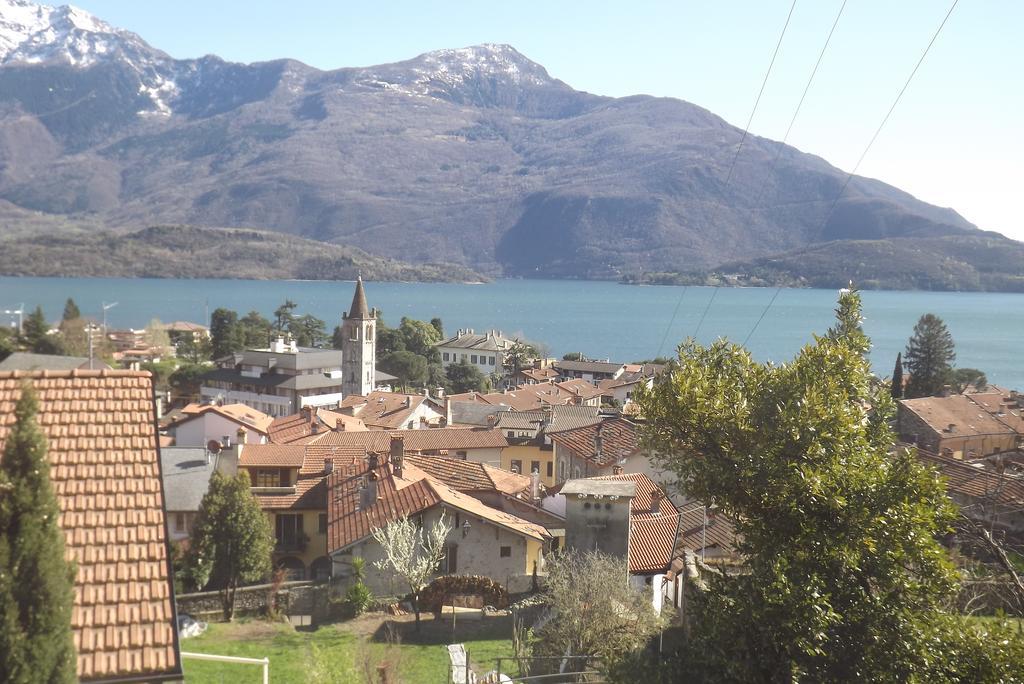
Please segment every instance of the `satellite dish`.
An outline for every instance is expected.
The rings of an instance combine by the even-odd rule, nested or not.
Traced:
[[[222,448],[221,444],[218,440],[212,439],[207,443],[207,450],[213,454],[217,454],[221,452]]]

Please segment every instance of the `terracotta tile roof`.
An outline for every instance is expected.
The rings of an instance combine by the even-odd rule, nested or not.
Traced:
[[[589,478],[595,480],[633,482],[636,486],[636,492],[631,501],[629,549],[628,553],[630,572],[634,574],[646,574],[666,571],[671,562],[676,544],[680,520],[679,511],[666,496],[663,489],[642,472]],[[651,511],[655,491],[661,493],[662,498],[658,512]]]
[[[390,429],[404,428],[418,408],[426,402],[428,406],[436,415],[436,420],[442,416],[442,407],[423,395],[375,391],[366,396],[350,395],[341,402],[340,407],[352,409],[355,416],[362,420],[365,425]]]
[[[555,369],[587,373],[614,374],[624,367],[624,364],[610,362],[560,360],[553,363]]]
[[[332,553],[346,548],[370,536],[372,531],[402,517],[425,511],[442,504],[479,517],[518,534],[542,541],[549,537],[545,528],[491,507],[468,495],[463,494],[428,476],[410,463],[405,465],[402,478],[395,477],[384,458],[377,470],[377,500],[364,509],[360,509],[360,489],[369,473],[366,461],[360,460],[337,467],[329,478],[328,515],[328,552]]]
[[[972,399],[975,395],[953,395],[945,397],[930,397],[900,400],[900,405],[903,409],[911,411],[936,432],[949,437],[1005,434],[1014,434],[1014,429],[1002,421]],[[945,432],[950,425],[954,425],[954,432]]]
[[[174,321],[163,326],[163,329],[169,332],[180,332],[203,333],[208,333],[208,328],[200,324],[186,321]]]
[[[736,545],[739,541],[731,519],[713,510],[709,510],[706,527],[702,505],[691,504],[683,508],[681,515],[680,536],[679,545],[699,555],[702,548],[706,550],[717,549],[721,555],[730,556],[736,555]]]
[[[923,463],[932,467],[943,476],[948,491],[953,494],[975,499],[990,499],[1006,506],[1024,507],[1024,481],[1019,477],[1005,475],[1001,476],[996,472],[985,467],[982,461],[966,462],[934,454],[917,448],[917,457]]]
[[[275,419],[270,425],[268,432],[269,441],[278,444],[304,443],[310,441],[331,430],[335,430],[340,421],[346,431],[365,431],[368,427],[358,418],[320,408],[316,410],[315,414],[311,412],[301,412]]]
[[[639,437],[635,425],[630,421],[620,418],[612,418],[593,425],[562,431],[546,431],[552,441],[560,447],[568,450],[576,457],[589,460],[600,467],[607,467],[636,453],[639,449]],[[599,459],[596,454],[596,438],[599,429],[602,440],[602,451]]]
[[[268,431],[273,421],[273,417],[243,404],[231,404],[220,406],[209,404],[201,404],[193,403],[184,407],[181,411],[182,418],[176,421],[175,426],[207,413],[213,413],[265,435]]]
[[[437,456],[426,456],[406,455],[406,461],[430,476],[459,491],[495,491],[514,495],[530,488],[531,484],[530,477],[509,472],[484,464],[466,460]]]
[[[13,410],[24,380],[30,381],[39,395],[38,421],[48,440],[51,478],[59,502],[67,555],[77,563],[72,621],[77,658],[77,676],[83,681],[146,675],[157,676],[182,672],[174,624],[173,587],[169,580],[164,505],[158,452],[153,389],[149,372],[84,370],[0,373],[0,449],[13,420]]]
[[[533,380],[536,382],[547,382],[545,381],[556,379],[559,375],[558,371],[552,368],[545,368],[541,369],[535,368],[526,368],[520,370],[520,374],[525,377]]]
[[[287,468],[302,468],[306,448],[302,445],[260,444],[247,444],[242,446],[239,462],[240,467],[272,466]]]
[[[392,437],[403,437],[406,451],[451,451],[486,448],[504,448],[508,446],[508,440],[500,430],[485,428],[470,428],[436,428],[405,430],[371,430],[363,432],[340,431],[327,433],[316,439],[312,444],[325,445],[334,445],[363,446],[366,451],[382,453],[389,451]]]
[[[507,406],[517,411],[525,411],[541,409],[547,406],[553,406],[577,404],[601,395],[601,389],[583,380],[576,379],[560,383],[546,382],[518,386],[514,389],[503,392],[484,394],[473,392],[449,395],[452,402],[468,401],[498,406]]]

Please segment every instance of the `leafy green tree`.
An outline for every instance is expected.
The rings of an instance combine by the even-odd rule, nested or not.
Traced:
[[[7,434],[0,462],[0,682],[76,682],[75,654],[70,624],[73,599],[74,564],[65,561],[64,538],[59,525],[59,507],[51,485],[45,437],[37,424],[38,403],[32,387],[26,383],[14,408],[14,422]]]
[[[489,385],[487,377],[473,364],[463,361],[449,365],[446,370],[450,391],[454,393],[462,393],[472,391],[485,392]]]
[[[758,365],[746,349],[722,340],[706,348],[689,339],[679,347],[679,365],[649,390],[640,390],[639,401],[646,422],[644,442],[662,466],[679,477],[690,497],[715,504],[734,521],[748,572],[735,577],[711,576],[709,589],[693,607],[694,630],[687,654],[695,670],[703,667],[709,681],[945,681],[942,667],[964,654],[953,653],[958,627],[944,610],[957,580],[946,552],[935,539],[949,532],[953,511],[941,481],[905,451],[892,454],[894,436],[889,427],[894,405],[886,387],[875,388],[864,352],[865,341],[854,328],[841,333],[816,339],[786,365]],[[840,307],[859,317],[859,295],[846,292]]]
[[[16,337],[12,329],[0,327],[0,362],[16,350]]]
[[[217,359],[227,356],[243,349],[244,345],[243,335],[238,323],[238,316],[236,312],[225,308],[216,308],[211,315],[210,328],[212,356]]]
[[[302,316],[293,318],[289,330],[293,338],[299,346],[308,347],[322,347],[326,342],[325,322],[309,313]]]
[[[187,363],[194,364],[199,364],[210,360],[212,355],[212,346],[210,340],[204,335],[183,334],[178,336],[174,344],[176,356]]]
[[[843,341],[847,347],[853,349],[862,355],[866,355],[870,348],[870,341],[863,330],[863,319],[860,296],[858,290],[850,289],[842,291],[835,313],[836,317],[836,324],[826,332],[826,337],[833,341]]]
[[[978,391],[982,391],[986,389],[987,385],[987,378],[985,373],[978,369],[972,368],[958,368],[953,371],[951,378],[956,392],[962,393],[972,388]]]
[[[538,351],[534,345],[528,342],[516,339],[504,353],[503,362],[503,366],[506,372],[510,376],[517,375],[522,368],[526,368],[531,364],[533,359],[538,357]]]
[[[81,318],[81,313],[78,306],[73,299],[69,297],[67,300],[63,310],[62,318],[62,322],[65,322]]]
[[[582,352],[570,352],[563,355],[562,359],[566,361],[586,361],[587,359]]]
[[[432,324],[422,321],[403,317],[398,330],[404,344],[404,349],[424,357],[428,362],[441,360],[435,345],[442,341],[442,336]]]
[[[274,325],[257,311],[251,311],[238,321],[243,349],[251,349],[268,348],[274,333]]]
[[[398,351],[387,355],[379,361],[379,365],[382,370],[397,377],[401,384],[403,391],[407,391],[410,386],[421,386],[426,382],[428,365],[424,357],[408,351]]]
[[[177,361],[172,358],[165,358],[158,361],[151,361],[145,362],[140,365],[141,370],[149,371],[153,376],[153,384],[156,389],[161,392],[166,391],[170,385],[169,380],[178,367]]]
[[[439,337],[439,341],[443,341],[445,337],[443,323],[441,318],[435,317],[430,320],[430,324],[436,331]]]
[[[440,362],[432,362],[428,364],[426,386],[433,388],[441,387],[450,389],[450,382],[447,374],[443,366]]]
[[[208,365],[186,362],[178,367],[168,378],[168,384],[181,396],[189,398],[191,400],[198,399],[202,376],[211,369]]]
[[[270,573],[274,537],[269,521],[251,492],[249,474],[243,470],[233,477],[228,477],[216,470],[211,477],[207,494],[203,497],[190,540],[189,561],[193,569],[193,575],[201,579],[200,583],[219,591],[224,620],[233,620],[235,592],[241,584],[259,581]]]
[[[955,360],[955,347],[952,337],[943,321],[939,317],[929,313],[922,316],[915,326],[903,358],[904,365],[910,376],[906,386],[906,397],[913,398],[938,395],[952,379],[952,365]]]
[[[59,341],[56,337],[49,335],[50,326],[46,319],[41,306],[37,306],[24,320],[22,328],[22,342],[31,352],[43,354],[62,354],[63,350],[60,346]]]
[[[294,318],[294,311],[297,307],[296,303],[289,299],[285,299],[287,300],[274,311],[274,329],[279,335],[287,331],[291,330]]]
[[[377,353],[379,358],[398,351],[406,351],[405,340],[399,329],[391,328],[386,325],[382,319],[378,319],[377,338]],[[337,348],[341,348],[340,344]]]
[[[904,387],[902,353],[898,352],[890,384],[890,394],[893,399],[901,399],[903,396]]]

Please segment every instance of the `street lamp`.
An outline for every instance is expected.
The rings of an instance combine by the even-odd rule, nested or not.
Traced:
[[[3,313],[9,315],[18,315],[18,334],[21,335],[23,331],[23,325],[24,303],[20,303],[18,309],[4,310]]]
[[[106,338],[107,332],[107,311],[112,308],[118,305],[118,302],[115,302],[108,304],[106,302],[102,302],[103,320],[103,326],[102,324],[104,340]]]

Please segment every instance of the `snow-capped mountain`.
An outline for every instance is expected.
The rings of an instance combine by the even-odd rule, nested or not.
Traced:
[[[151,47],[136,34],[112,26],[81,9],[67,5],[56,7],[38,4],[24,0],[0,0],[0,65],[65,65],[84,68],[103,62],[116,61],[134,71],[139,78],[139,93],[151,99],[152,107],[144,107],[138,114],[158,113],[171,114],[170,102],[177,91],[175,82],[176,62],[164,53]]]
[[[137,36],[70,6],[53,7],[24,0],[0,0],[0,233],[6,230],[4,206],[126,228],[163,224],[261,227],[364,248],[369,252],[420,262],[459,262],[497,274],[607,277],[624,272],[712,266],[730,254],[736,258],[755,257],[831,240],[958,234],[975,229],[955,212],[931,206],[880,182],[854,178],[827,227],[821,227],[820,207],[831,204],[846,175],[817,158],[757,137],[747,143],[728,192],[720,185],[742,132],[707,110],[680,100],[642,96],[608,98],[575,90],[508,45],[490,44],[433,51],[393,64],[322,71],[289,59],[250,64],[231,63],[214,56],[179,61]],[[763,192],[786,209],[765,213],[749,204]]]

